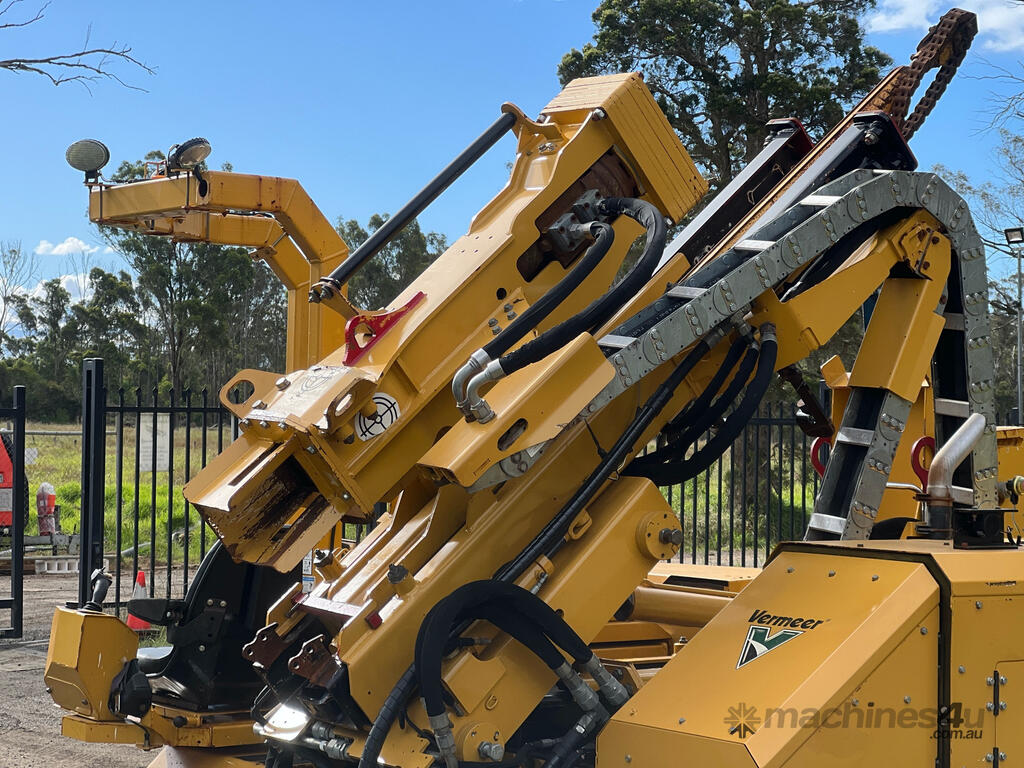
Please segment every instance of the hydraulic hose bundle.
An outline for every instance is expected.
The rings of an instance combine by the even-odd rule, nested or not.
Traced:
[[[657,267],[667,234],[666,220],[654,205],[634,198],[608,198],[597,204],[598,215],[612,219],[624,215],[640,223],[646,230],[645,248],[634,267],[605,293],[581,311],[513,351],[507,351],[560,305],[609,252],[615,233],[608,224],[593,222],[587,225],[589,234],[596,239],[576,267],[552,289],[488,344],[476,351],[454,376],[452,386],[457,405],[466,417],[485,423],[496,415],[480,394],[481,388],[544,358],[567,344],[580,334],[594,331],[606,322],[647,283]]]
[[[778,347],[774,326],[766,324],[760,328],[760,349],[751,343],[727,389],[703,412],[690,408],[687,413],[696,413],[696,420],[685,428],[671,444],[650,454],[637,458],[623,471],[624,475],[645,477],[660,485],[676,484],[691,479],[712,465],[732,444],[753,416],[770,383],[775,369]],[[698,400],[710,401],[724,380],[735,351],[743,342],[737,342],[730,350],[722,366]],[[713,437],[695,451],[689,458],[685,458],[686,452],[710,426],[724,417],[724,421]],[[746,389],[738,403],[735,402],[745,384]],[[754,378],[747,382],[756,363]],[[731,413],[724,415],[733,406]]]
[[[564,684],[584,713],[574,731],[586,734],[607,720],[609,715],[598,696],[573,669],[556,647],[560,647],[571,656],[574,662],[593,676],[606,700],[613,709],[625,702],[627,693],[622,685],[605,670],[593,653],[572,628],[541,599],[518,586],[494,580],[483,580],[464,585],[437,603],[422,622],[416,641],[414,666],[416,670],[421,693],[438,749],[448,768],[458,768],[452,724],[448,718],[442,684],[442,660],[451,649],[461,629],[476,619],[487,620],[525,646],[546,664]]]

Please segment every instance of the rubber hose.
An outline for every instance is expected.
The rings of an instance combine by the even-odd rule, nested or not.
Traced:
[[[592,652],[574,630],[541,599],[521,587],[492,580],[480,580],[462,586],[437,603],[421,623],[415,646],[415,664],[422,694],[428,715],[437,716],[445,711],[441,681],[441,664],[454,626],[484,618],[518,640],[553,669],[565,661],[551,643],[561,646],[580,664],[590,660]],[[503,613],[513,618],[507,623],[501,619]]]
[[[731,345],[720,367],[700,395],[662,429],[662,434],[675,434],[668,444],[654,453],[639,457],[631,464],[646,463],[656,455],[668,450],[677,451],[681,445],[684,454],[686,449],[693,441],[693,435],[701,433],[721,415],[717,410],[727,408],[727,403],[720,404],[725,394],[715,399],[727,377],[734,371],[742,353],[751,346],[746,340],[742,339]],[[692,414],[697,414],[695,421],[685,424],[685,420]]]
[[[611,473],[619,468],[649,425],[671,399],[677,387],[709,350],[707,342],[701,339],[647,400],[631,423],[573,496],[521,553],[497,571],[495,578],[501,581],[515,581],[541,554],[546,556],[559,546],[569,526],[579,513],[598,493]]]
[[[667,231],[665,219],[655,206],[643,201],[630,198],[608,198],[601,203],[601,211],[610,216],[624,215],[637,221],[646,228],[647,238],[641,257],[624,278],[580,312],[515,350],[500,358],[501,369],[506,375],[538,361],[565,345],[582,333],[594,330],[605,323],[627,300],[635,296],[652,276],[664,247]]]
[[[600,222],[590,222],[590,234],[596,238],[572,270],[539,299],[522,313],[496,337],[482,348],[492,360],[498,358],[543,320],[572,293],[606,256],[614,242],[614,230],[610,225]]]
[[[721,418],[738,397],[740,392],[747,383],[759,357],[757,347],[750,346],[747,351],[736,372],[725,391],[709,406],[702,409],[696,421],[685,429],[671,444],[648,455],[637,457],[623,470],[623,474],[629,476],[644,476],[647,469],[658,466],[667,462],[681,460],[690,446],[711,424]]]
[[[412,692],[416,677],[415,665],[410,665],[392,689],[375,719],[368,734],[357,768],[379,768],[378,763],[379,755],[390,729],[404,708]]]
[[[762,330],[762,341],[757,370],[740,403],[712,439],[688,459],[652,467],[642,474],[658,485],[671,485],[691,479],[714,463],[736,439],[753,416],[771,381],[777,356],[778,346],[773,334],[767,338]]]

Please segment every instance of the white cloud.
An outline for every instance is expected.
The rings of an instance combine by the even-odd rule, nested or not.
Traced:
[[[70,295],[72,303],[78,303],[89,298],[89,284],[88,275],[84,273],[74,273],[61,275],[57,277],[61,285]],[[49,280],[41,280],[27,293],[34,298],[41,298],[44,294],[44,283]]]
[[[1024,51],[1024,6],[1007,0],[966,0],[958,6],[978,14],[979,38],[982,48],[995,52]],[[877,11],[868,17],[867,26],[871,32],[927,31],[950,5],[942,0],[881,0]]]
[[[65,256],[81,254],[91,255],[101,249],[97,246],[91,246],[75,236],[69,236],[59,243],[55,244],[47,240],[41,240],[34,250],[34,254],[46,256]]]

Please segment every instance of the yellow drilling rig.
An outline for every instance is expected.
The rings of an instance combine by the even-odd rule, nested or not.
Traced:
[[[154,767],[565,768],[649,768],[674,765],[833,767],[892,763],[943,768],[1024,762],[1024,648],[1014,649],[1024,613],[1024,561],[1014,516],[1023,483],[1022,430],[995,426],[984,247],[964,201],[935,174],[918,172],[908,144],[960,63],[976,31],[975,15],[953,9],[930,31],[910,66],[897,68],[817,144],[796,120],[774,120],[763,151],[670,242],[666,232],[703,198],[708,188],[638,74],[575,79],[533,120],[513,105],[400,212],[352,254],[297,181],[202,169],[210,145],[199,139],[177,146],[153,178],[119,185],[101,181],[103,146],[86,140],[71,147],[68,160],[86,175],[92,220],[152,235],[247,246],[277,272],[289,292],[288,371],[241,371],[223,392],[245,381],[253,394],[242,404],[222,398],[242,426],[241,436],[186,486],[185,495],[219,536],[183,600],[133,599],[131,613],[167,626],[168,648],[139,650],[136,635],[101,606],[109,576],[97,573],[92,603],[55,614],[45,677],[70,738],[160,748]],[[728,450],[777,374],[796,384],[809,428],[833,444],[804,540],[780,544],[763,570],[671,564],[681,542],[681,522],[657,487],[698,475]],[[354,308],[345,287],[354,273],[491,145],[510,131],[518,142],[509,180],[458,240],[386,309]],[[794,368],[874,296],[874,308],[852,368],[833,358],[822,370],[835,395],[831,416],[818,405]],[[352,547],[341,542],[340,525],[364,520],[380,502],[388,506],[370,535]],[[912,450],[922,437],[937,448],[922,479],[912,470]],[[303,593],[295,568],[313,550],[315,586]],[[933,68],[935,79],[912,111],[911,96]],[[644,238],[636,263],[619,275],[630,246]]]

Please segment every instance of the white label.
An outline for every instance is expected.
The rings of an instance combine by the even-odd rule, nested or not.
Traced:
[[[398,420],[401,414],[400,408],[397,401],[392,397],[384,393],[376,393],[373,397],[373,402],[376,407],[376,412],[367,418],[361,411],[357,416],[355,422],[355,431],[360,440],[367,441],[382,434]]]
[[[309,552],[304,557],[302,563],[302,590],[305,594],[311,591],[314,581],[312,571],[313,552]]]
[[[139,415],[140,468],[139,472],[162,471],[168,471],[170,463],[170,414],[160,414],[156,415],[143,413]],[[156,448],[154,463],[154,436]],[[156,421],[154,434],[154,417]]]
[[[5,512],[13,512],[13,488],[2,488],[0,491],[0,511]]]

